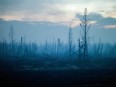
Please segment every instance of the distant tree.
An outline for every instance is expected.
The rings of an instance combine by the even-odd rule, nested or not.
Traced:
[[[10,29],[9,34],[11,47],[11,55],[13,55],[13,54],[14,50],[13,52],[14,46],[14,29],[12,24],[10,27]]]
[[[61,42],[59,38],[58,39],[57,44],[58,42],[57,47],[57,55],[58,57],[61,50]]]
[[[18,50],[18,54],[16,55],[23,56],[24,54],[24,44],[23,37],[21,35],[19,46]]]
[[[14,29],[12,24],[10,27],[9,35],[10,39],[10,41],[13,45],[14,41]]]
[[[94,49],[93,53],[94,51],[93,55],[94,53],[94,57],[99,58],[103,57],[102,56],[103,50],[103,45],[101,41],[101,39],[99,39],[99,43],[98,44],[94,44],[93,49],[94,47],[93,51]]]
[[[88,56],[88,46],[89,36],[89,32],[88,32],[90,28],[91,24],[90,23],[90,19],[87,13],[87,8],[84,9],[84,14],[81,21],[80,25],[82,30],[81,36],[83,48],[83,55],[84,61]]]
[[[69,58],[71,58],[72,54],[72,30],[71,25],[70,23],[69,30],[69,36],[68,34],[69,38]]]
[[[99,42],[97,50],[98,50],[98,57],[102,57],[103,44],[102,43],[100,38],[99,41]]]

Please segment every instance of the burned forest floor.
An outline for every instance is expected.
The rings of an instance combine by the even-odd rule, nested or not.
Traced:
[[[41,87],[116,87],[116,74],[115,59],[111,61],[111,58],[110,60],[98,61],[99,60],[89,62],[85,62],[85,64],[82,63],[78,61],[74,60],[52,60],[52,63],[51,60],[43,59],[21,59],[16,58],[18,59],[8,59],[0,60],[0,82],[1,87],[4,86],[8,85],[11,86],[18,86],[22,87],[22,86]]]

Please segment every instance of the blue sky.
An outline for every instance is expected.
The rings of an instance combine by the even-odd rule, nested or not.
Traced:
[[[80,23],[80,19],[82,16],[84,8],[86,8],[88,9],[88,13],[91,19],[91,23],[92,25],[90,31],[91,42],[96,42],[101,38],[103,42],[115,43],[116,41],[115,36],[116,38],[116,0],[0,0],[0,40],[2,40],[4,38],[8,39],[9,38],[8,36],[9,28],[12,24],[14,26],[15,38],[16,41],[19,41],[20,37],[23,36],[25,37],[27,42],[32,41],[34,41],[38,43],[44,42],[46,40],[52,41],[54,39],[60,38],[63,42],[67,42],[68,36],[68,29],[69,25],[72,21],[72,19],[75,19],[72,24],[73,33],[73,37],[74,41],[77,41],[80,36],[80,30],[81,30],[79,25]]]

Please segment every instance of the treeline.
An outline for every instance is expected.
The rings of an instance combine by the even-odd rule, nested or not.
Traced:
[[[0,56],[3,57],[43,57],[41,56],[48,57],[60,57],[61,55],[65,55],[66,50],[67,52],[66,45],[60,42],[60,39],[58,39],[58,41],[54,43],[50,43],[46,41],[45,44],[41,44],[39,45],[33,42],[27,43],[25,42],[23,37],[22,36],[19,42],[12,41],[8,42],[4,38],[2,42],[0,42]]]
[[[70,49],[69,48],[70,44],[65,44],[58,39],[58,40],[52,43],[50,43],[46,41],[46,43],[45,44],[41,44],[39,45],[33,42],[34,43],[29,42],[31,43],[25,43],[23,39],[23,38],[22,36],[20,42],[15,42],[15,40],[12,44],[12,42],[8,43],[4,38],[2,43],[1,41],[0,44],[0,57],[24,57],[31,58],[29,57],[33,58],[35,57],[40,58],[44,57],[53,58],[71,58],[69,59],[74,58],[83,58],[83,51],[80,47],[78,42],[77,46],[76,44],[72,44]],[[88,52],[88,58],[116,58],[116,44],[112,45],[113,44],[104,44],[101,42],[94,44],[89,44],[88,47],[89,47]],[[71,51],[69,50],[71,49]]]

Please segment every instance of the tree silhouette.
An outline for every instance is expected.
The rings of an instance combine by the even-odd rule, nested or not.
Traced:
[[[90,19],[87,13],[87,8],[84,9],[84,14],[81,21],[80,25],[82,30],[81,39],[82,39],[83,51],[83,55],[84,61],[88,56],[88,47],[89,35],[88,31],[89,31],[91,24],[90,23]]]
[[[9,34],[11,47],[11,54],[13,57],[14,50],[13,52],[14,48],[14,29],[12,24],[10,27],[10,29]]]
[[[69,58],[71,58],[72,54],[72,30],[71,25],[70,23],[69,30]]]
[[[69,31],[68,35],[69,41],[69,58],[73,57],[72,56],[72,51],[73,45],[72,47],[73,42],[71,41],[73,41],[72,34],[72,25],[75,19],[72,19],[70,23],[69,24]]]

